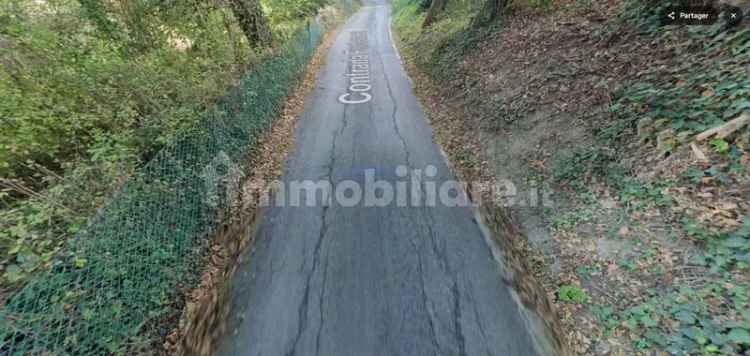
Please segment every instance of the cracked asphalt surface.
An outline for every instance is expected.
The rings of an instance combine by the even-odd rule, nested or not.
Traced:
[[[527,321],[503,277],[504,272],[470,207],[430,206],[343,207],[335,203],[308,207],[272,206],[263,211],[254,244],[232,279],[232,319],[228,321],[230,333],[220,341],[220,355],[537,355]],[[295,149],[285,164],[284,182],[299,180],[363,181],[363,170],[375,168],[377,178],[396,182],[395,167],[403,164],[418,170],[430,165],[437,167],[436,182],[453,179],[421,110],[390,37],[390,5],[371,1],[350,19],[338,35],[317,78],[317,87],[306,100],[306,106],[297,128]],[[372,100],[362,104],[341,104],[337,98],[348,91],[353,34],[366,30]]]

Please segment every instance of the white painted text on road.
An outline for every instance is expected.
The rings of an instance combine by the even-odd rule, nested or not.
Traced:
[[[361,104],[371,101],[372,97],[370,93],[372,88],[371,83],[370,76],[369,57],[367,49],[367,33],[363,31],[352,32],[352,50],[350,58],[349,72],[345,75],[349,81],[348,92],[339,96],[338,101],[344,104]]]

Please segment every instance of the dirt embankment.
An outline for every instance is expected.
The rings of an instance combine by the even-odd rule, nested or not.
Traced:
[[[496,30],[473,30],[465,27],[448,35],[439,34],[457,23],[449,8],[433,30],[415,31],[406,18],[421,16],[413,9],[403,10],[395,27],[416,89],[427,110],[438,141],[467,180],[510,179],[518,192],[509,206],[494,209],[500,227],[509,219],[512,254],[542,283],[557,320],[552,320],[573,352],[580,354],[648,354],[652,352],[741,354],[748,351],[750,323],[747,252],[750,248],[750,184],[750,133],[743,119],[750,102],[742,101],[750,88],[750,34],[746,25],[734,28],[716,26],[697,35],[686,29],[658,27],[637,19],[645,9],[627,1],[561,1],[546,9],[513,8]],[[700,134],[720,126],[726,135],[705,140]]]

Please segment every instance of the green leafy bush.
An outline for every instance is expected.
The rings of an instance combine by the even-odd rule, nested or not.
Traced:
[[[577,286],[571,285],[564,285],[559,288],[558,293],[558,299],[562,301],[569,302],[583,303],[589,300],[589,297],[584,290]]]
[[[231,162],[242,162],[260,135],[276,116],[288,92],[298,79],[320,38],[321,30],[316,22],[309,27],[300,28],[294,37],[250,70],[235,87],[202,114],[193,127],[181,131],[174,141],[167,144],[144,166],[137,169],[106,204],[53,258],[48,254],[34,257],[21,248],[15,250],[16,262],[4,272],[9,280],[21,279],[40,259],[47,259],[49,268],[37,273],[9,298],[0,311],[0,354],[122,354],[147,351],[162,334],[163,321],[177,310],[175,300],[181,292],[195,285],[197,272],[209,244],[209,237],[219,223],[222,205],[213,204],[215,195],[223,192],[220,184]],[[34,223],[33,213],[21,212],[22,217],[8,235],[0,238],[18,241],[33,238],[25,224]],[[110,150],[101,146],[90,158],[105,158]]]
[[[207,204],[213,193],[206,188],[206,167],[213,167],[217,156],[240,162],[275,116],[288,91],[299,76],[320,37],[320,26],[305,23],[323,2],[298,3],[304,12],[275,19],[276,46],[261,53],[251,49],[226,3],[190,2],[165,3],[148,1],[108,2],[93,0],[54,0],[39,2],[0,0],[0,169],[0,354],[120,354],[147,350],[163,333],[161,321],[176,311],[175,298],[192,285],[221,206]],[[264,3],[269,13],[285,3]]]

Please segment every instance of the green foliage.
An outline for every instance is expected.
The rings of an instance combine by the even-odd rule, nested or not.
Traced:
[[[0,122],[3,126],[0,136],[0,273],[0,287],[21,281],[40,266],[48,263],[49,258],[104,202],[136,168],[151,160],[162,148],[199,123],[202,113],[235,84],[244,71],[261,60],[262,55],[252,51],[227,5],[208,2],[186,2],[168,3],[139,0],[119,4],[97,0],[56,0],[40,2],[0,0]],[[304,19],[322,5],[322,1],[294,2],[304,10],[293,17],[278,17],[275,22],[279,39],[288,38],[304,25]],[[270,14],[277,7],[291,4],[270,2],[266,7]]]
[[[742,226],[734,232],[724,234],[712,232],[686,220],[684,229],[691,235],[700,235],[706,244],[705,251],[697,255],[691,263],[708,266],[710,270],[698,284],[683,284],[667,287],[663,290],[650,293],[651,298],[632,306],[618,314],[612,307],[596,306],[591,309],[609,333],[620,325],[624,325],[637,335],[632,346],[637,349],[659,348],[673,354],[690,354],[709,353],[736,354],[747,348],[750,328],[750,315],[746,307],[750,301],[750,286],[746,281],[737,278],[737,274],[746,274],[750,265],[750,218],[745,218]]]
[[[655,38],[660,45],[679,55],[679,60],[672,66],[654,66],[639,73],[639,82],[628,85],[616,95],[616,100],[611,109],[619,119],[601,132],[605,140],[627,140],[631,136],[637,120],[648,119],[660,123],[660,129],[672,128],[675,132],[675,136],[696,134],[735,118],[744,110],[750,110],[750,74],[746,67],[750,60],[750,29],[743,27],[728,28],[721,20],[714,25],[686,32],[663,26],[654,18],[668,2],[652,2],[628,1],[622,16],[632,23],[638,24]],[[710,142],[718,154],[729,152],[730,142],[716,138]]]
[[[724,140],[720,138],[715,138],[710,141],[710,143],[714,148],[714,150],[718,153],[727,153],[729,150],[729,144]]]
[[[240,31],[232,22],[225,26],[225,19],[232,16],[224,9],[192,9],[192,5],[164,8],[151,2],[129,2],[133,6],[114,9],[98,1],[84,1],[80,8],[74,1],[58,1],[36,7],[7,0],[0,5],[12,15],[0,28],[3,46],[11,47],[12,51],[3,51],[0,75],[0,112],[4,129],[0,134],[0,176],[25,177],[30,174],[24,165],[29,159],[59,173],[64,163],[87,157],[87,150],[102,140],[110,140],[139,153],[138,159],[147,160],[180,128],[193,126],[201,110],[225,90],[232,77],[255,60],[249,48],[238,40]]]
[[[315,15],[319,9],[332,2],[328,0],[268,0],[263,3],[267,11],[270,24],[278,31],[283,31],[289,28],[289,25],[298,23],[311,16]]]
[[[289,89],[294,85],[321,36],[317,21],[306,27],[302,17],[286,25],[280,46],[260,55],[251,51],[228,10],[210,3],[183,2],[169,5],[148,1],[127,2],[115,7],[109,2],[55,0],[47,2],[0,1],[0,26],[0,119],[5,127],[0,136],[0,281],[1,289],[16,288],[0,309],[0,354],[126,354],[150,351],[154,341],[163,335],[163,320],[174,317],[179,294],[195,285],[211,232],[216,228],[225,204],[215,204],[217,197],[226,197],[225,187],[218,182],[226,172],[224,164],[243,161],[257,139],[277,114]]]
[[[746,67],[750,60],[750,32],[747,28],[725,29],[722,24],[687,34],[660,26],[656,17],[664,3],[628,1],[622,16],[678,55],[677,67],[657,66],[643,70],[637,83],[627,83],[616,95],[611,110],[616,118],[599,132],[601,145],[623,147],[633,140],[637,121],[646,118],[659,125],[658,130],[672,128],[676,136],[688,137],[732,119],[749,108],[750,76]],[[750,219],[745,218],[743,225],[734,232],[719,232],[684,217],[681,229],[701,247],[689,263],[709,268],[709,273],[697,283],[665,286],[645,301],[631,306],[621,313],[608,306],[591,307],[608,335],[623,324],[635,336],[631,346],[637,350],[659,349],[672,354],[699,354],[704,353],[739,354],[747,350],[750,315],[747,310],[750,287],[743,275],[747,275],[750,263]],[[565,182],[581,191],[594,179],[604,179],[605,183],[619,193],[619,201],[631,209],[639,209],[645,205],[670,206],[673,200],[664,190],[673,182],[661,181],[645,184],[638,181],[621,168],[615,155],[591,148],[566,154],[553,165],[553,176],[559,182]],[[681,175],[690,184],[703,184],[704,178],[715,178],[717,182],[729,182],[729,174],[742,172],[737,144],[745,133],[737,137],[710,140],[710,145],[729,162],[705,168],[689,167]],[[554,221],[569,228],[582,221],[580,212],[574,211]],[[625,269],[635,269],[634,261],[622,259],[618,264]]]
[[[655,32],[659,31],[661,24],[660,14],[665,8],[679,4],[682,0],[629,0],[624,2],[624,7],[618,16],[640,29],[647,32]]]
[[[0,115],[3,126],[0,136],[0,176],[25,178],[32,173],[24,166],[29,160],[59,173],[63,171],[63,164],[87,158],[91,147],[104,140],[115,142],[122,148],[136,153],[136,163],[147,161],[180,130],[195,125],[200,113],[232,85],[243,71],[259,59],[249,47],[229,8],[208,2],[191,2],[165,3],[141,0],[128,2],[120,6],[98,0],[33,2],[2,0],[0,4],[0,13],[7,14],[0,23]],[[325,2],[321,0],[297,1],[277,0],[265,4],[281,39],[286,38],[302,25],[305,18],[315,13]],[[37,188],[46,187],[26,181]]]
[[[615,311],[613,307],[609,306],[596,305],[592,305],[591,308],[593,315],[598,319],[600,323],[603,327],[605,336],[609,336],[616,328],[620,326],[621,322],[619,316]]]
[[[553,162],[552,173],[553,179],[558,183],[566,182],[570,183],[578,187],[582,183],[579,181],[590,175],[608,176],[609,175],[613,176],[624,173],[617,163],[617,159],[611,152],[601,149],[588,149],[578,149],[570,153],[564,155]]]
[[[554,0],[516,0],[511,2],[513,4],[517,6],[519,5],[524,6],[540,8],[549,8],[554,4]]]
[[[196,124],[202,111],[224,92],[240,73],[257,59],[242,39],[229,11],[219,7],[194,7],[194,2],[166,6],[157,2],[137,1],[116,8],[110,3],[93,0],[82,1],[60,0],[41,2],[2,0],[0,5],[0,120],[3,126],[0,137],[0,267],[6,266],[0,286],[21,282],[41,265],[48,264],[51,257],[79,228],[136,167],[147,161],[179,132]]]
[[[710,267],[712,271],[732,270],[734,268],[746,270],[750,267],[750,217],[745,217],[742,226],[735,231],[730,233],[723,233],[711,231],[695,223],[688,220],[684,220],[686,232],[691,235],[706,241],[706,253],[695,258],[693,262]]]
[[[49,268],[36,273],[17,293],[10,297],[0,313],[0,353],[12,350],[34,354],[43,351],[55,354],[122,354],[146,351],[153,340],[159,336],[158,324],[175,311],[175,299],[182,290],[193,286],[209,241],[206,237],[216,228],[223,204],[217,205],[212,198],[218,193],[225,196],[224,190],[217,185],[231,162],[241,162],[257,138],[276,115],[289,89],[297,80],[320,37],[320,28],[314,23],[309,32],[304,28],[290,41],[246,74],[240,83],[204,114],[196,126],[184,132],[155,155],[153,159],[129,178],[117,195],[49,262]],[[29,266],[38,265],[40,257],[24,252],[23,247],[15,251],[17,263],[5,273],[8,280],[21,279]],[[20,224],[10,231],[16,241],[32,237],[28,228]],[[107,157],[108,151],[101,148],[90,157]]]
[[[737,286],[727,282],[726,277],[715,277],[716,281],[699,288],[685,287],[671,289],[665,293],[654,296],[644,302],[631,307],[620,314],[598,312],[600,319],[614,328],[615,321],[619,321],[640,337],[633,340],[633,348],[646,349],[654,347],[665,350],[671,354],[696,354],[708,352],[718,352],[724,354],[738,354],[747,344],[747,332],[750,328],[750,314],[735,314],[730,312],[731,320],[721,320],[715,317],[719,308],[726,314],[726,309],[747,310],[741,306],[748,301],[748,286]],[[730,301],[719,306],[709,304],[717,298]]]
[[[421,26],[425,15],[418,2],[410,0],[398,0],[393,4],[396,14],[393,21],[396,32],[409,55],[414,57],[416,63],[424,69],[436,79],[442,81],[449,81],[455,76],[457,65],[467,53],[476,48],[477,44],[492,34],[497,29],[494,25],[489,27],[475,28],[471,26],[472,19],[482,8],[484,1],[480,0],[473,0],[458,2],[449,1],[436,22],[426,29]]]
[[[569,302],[583,303],[588,301],[589,297],[584,290],[577,286],[571,285],[564,285],[559,288],[558,293],[558,299],[562,301]]]
[[[638,210],[651,206],[670,206],[672,203],[672,198],[669,194],[665,193],[665,189],[672,183],[669,181],[659,181],[655,183],[649,183],[645,184],[632,177],[621,177],[621,179],[616,187],[619,191],[620,197],[620,201],[625,204],[629,209]]]
[[[603,179],[603,183],[617,191],[621,202],[631,209],[640,209],[650,205],[667,206],[671,204],[672,198],[664,192],[664,188],[670,185],[670,181],[663,181],[645,184],[630,176],[626,170],[619,164],[617,157],[608,150],[593,148],[582,148],[566,154],[553,161],[552,170],[553,179],[557,182],[568,184],[578,192],[585,192],[588,185],[593,179]]]
[[[570,211],[565,213],[560,216],[556,216],[552,221],[552,227],[560,229],[569,229],[578,226],[582,223],[590,221],[594,216],[594,211],[588,207],[583,208]]]

